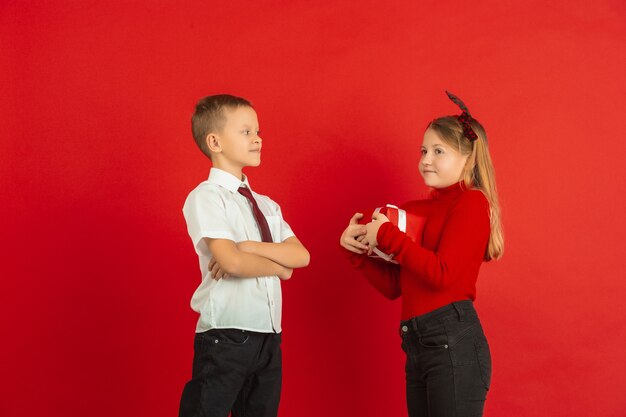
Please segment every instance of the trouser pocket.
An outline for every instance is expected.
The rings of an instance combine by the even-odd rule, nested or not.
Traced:
[[[492,363],[490,351],[488,343],[485,337],[481,333],[481,337],[476,338],[475,345],[477,359],[482,380],[484,387],[488,390],[490,389],[492,368]]]
[[[490,388],[491,372],[491,358],[488,344],[478,319],[469,321],[452,321],[445,323],[450,343],[449,351],[455,377],[455,387],[460,397],[470,400],[485,400],[486,392]]]
[[[246,331],[238,329],[213,329],[208,332],[209,337],[211,338],[213,343],[218,344],[220,343],[232,345],[243,345],[248,341],[249,337],[249,333]]]

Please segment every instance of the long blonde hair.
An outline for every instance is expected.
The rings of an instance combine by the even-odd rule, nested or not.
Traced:
[[[461,154],[469,156],[461,176],[464,186],[468,189],[474,188],[482,191],[489,203],[490,209],[490,223],[491,227],[489,243],[485,255],[485,260],[498,259],[502,257],[504,249],[504,239],[501,222],[501,217],[495,178],[495,172],[489,151],[486,133],[482,125],[475,119],[471,119],[471,126],[478,138],[472,142],[465,137],[463,129],[456,116],[444,116],[434,120],[429,124],[428,128],[436,132],[443,142],[452,147],[458,149]]]

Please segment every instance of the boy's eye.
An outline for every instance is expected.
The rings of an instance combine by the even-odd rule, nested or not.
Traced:
[[[243,133],[245,135],[249,135],[250,133],[250,131],[248,130],[244,130]]]

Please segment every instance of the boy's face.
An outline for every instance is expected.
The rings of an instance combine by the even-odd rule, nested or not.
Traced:
[[[226,118],[226,122],[220,132],[216,133],[221,149],[218,158],[214,158],[214,165],[216,161],[219,168],[224,169],[238,176],[241,169],[247,166],[259,166],[261,161],[261,154],[262,140],[259,136],[259,126],[256,112],[251,107],[243,106],[234,109],[224,108],[224,114]]]

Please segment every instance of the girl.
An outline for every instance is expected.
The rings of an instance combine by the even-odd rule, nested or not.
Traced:
[[[355,213],[339,242],[347,250],[352,265],[359,270],[377,290],[391,300],[403,295],[400,329],[402,347],[406,354],[406,393],[409,416],[482,416],[485,398],[490,386],[491,362],[489,347],[473,304],[476,294],[476,282],[481,262],[501,258],[503,250],[503,239],[494,173],[484,129],[457,97],[445,92],[462,110],[461,115],[440,117],[431,122],[424,133],[419,170],[426,185],[432,188],[431,199],[410,202],[401,207],[406,211],[426,219],[424,227],[417,236],[406,236],[382,214],[375,214],[367,225],[357,224],[363,214]],[[394,256],[395,264],[366,257],[375,247]]]

